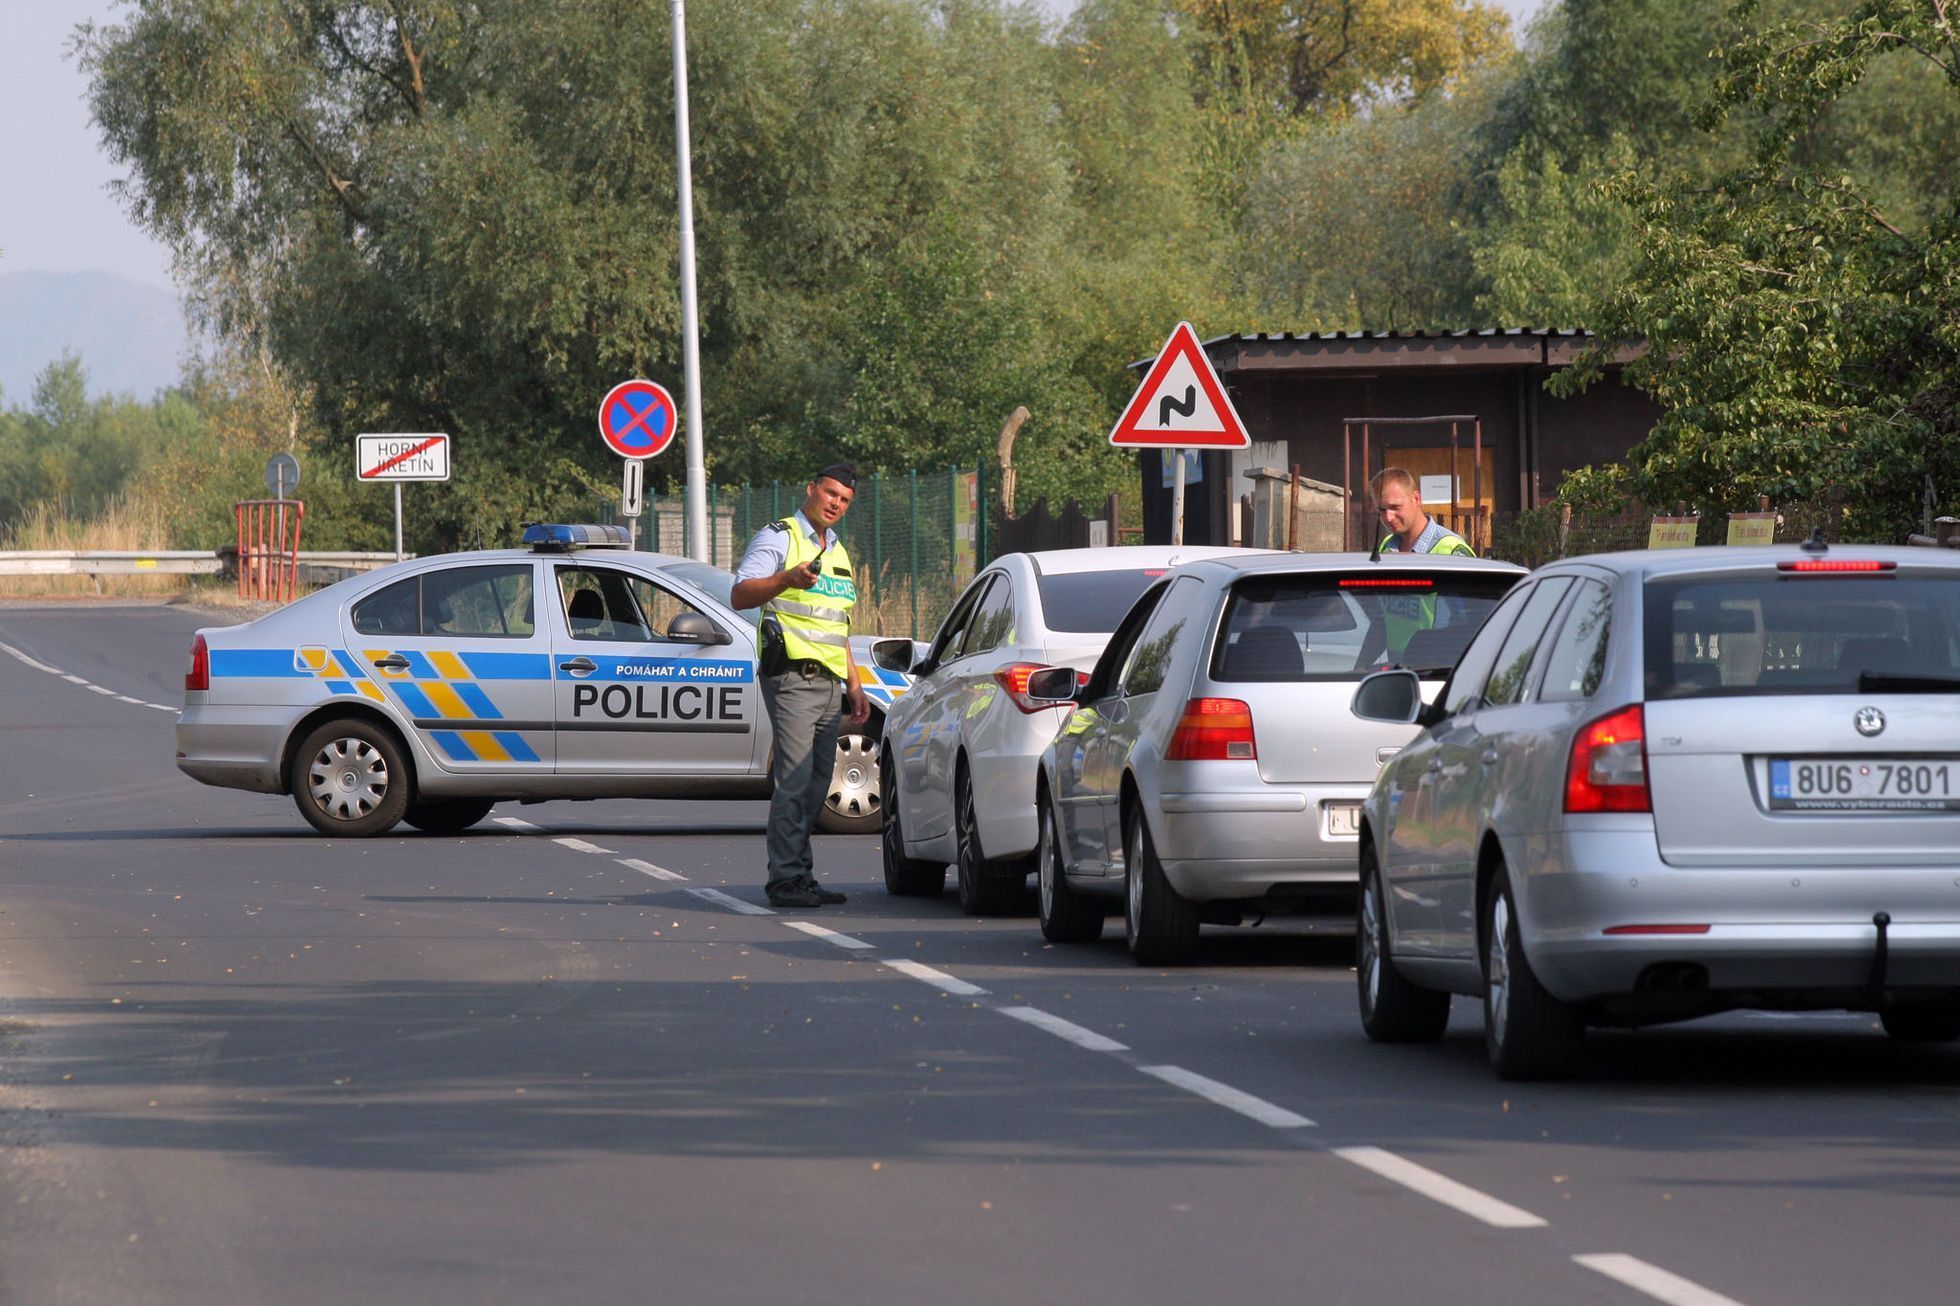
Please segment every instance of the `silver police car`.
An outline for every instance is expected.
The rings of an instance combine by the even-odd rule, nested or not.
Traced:
[[[1795,549],[1713,548],[1594,556],[1543,568],[1492,613],[1432,706],[1406,671],[1371,677],[1355,690],[1356,716],[1427,727],[1384,771],[1361,813],[1358,973],[1361,1023],[1377,1041],[1440,1038],[1453,994],[1481,997],[1489,1059],[1503,1078],[1551,1077],[1573,1070],[1586,1024],[1638,1025],[1740,1008],[1871,1010],[1895,1039],[1960,1039],[1960,555],[1932,550],[1822,545]]]
[[[314,593],[251,623],[196,632],[176,739],[178,768],[209,785],[292,795],[303,817],[324,834],[376,836],[402,821],[429,833],[455,832],[480,821],[497,801],[637,797],[762,798],[769,793],[770,730],[756,681],[756,626],[728,604],[729,573],[682,557],[631,552],[623,527],[544,525],[527,528],[524,549],[453,554],[399,563]],[[877,829],[876,739],[884,708],[908,686],[906,676],[872,666],[865,637],[854,648],[874,720],[841,740],[823,827],[861,831]]]

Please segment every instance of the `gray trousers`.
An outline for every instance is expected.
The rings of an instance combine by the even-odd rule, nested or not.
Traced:
[[[773,886],[814,877],[810,837],[833,775],[841,711],[842,684],[822,671],[807,673],[793,669],[780,675],[760,677],[763,698],[774,736],[773,789],[767,835],[768,885]]]

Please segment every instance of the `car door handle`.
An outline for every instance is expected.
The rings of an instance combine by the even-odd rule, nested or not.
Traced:
[[[576,675],[589,674],[597,669],[597,664],[589,658],[581,656],[567,660],[558,664],[558,669]]]
[[[372,660],[372,665],[378,669],[394,671],[408,670],[411,664],[408,659],[399,655],[390,655]]]
[[[1496,749],[1486,749],[1481,755],[1481,760],[1483,764],[1487,766],[1496,764],[1499,759],[1499,755]]]

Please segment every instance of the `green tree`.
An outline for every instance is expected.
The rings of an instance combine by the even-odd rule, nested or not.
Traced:
[[[1594,380],[1619,341],[1644,338],[1646,351],[1627,373],[1667,406],[1665,419],[1632,459],[1635,490],[1653,501],[1689,500],[1713,510],[1767,494],[1780,498],[1843,495],[1851,531],[1894,538],[1909,528],[1928,475],[1950,496],[1960,485],[1960,331],[1960,214],[1950,197],[1935,198],[1922,226],[1898,220],[1875,201],[1880,185],[1818,155],[1836,112],[1863,81],[1899,64],[1932,73],[1948,100],[1960,93],[1960,42],[1937,0],[1865,0],[1835,13],[1761,24],[1755,4],[1737,6],[1736,19],[1756,28],[1722,47],[1717,103],[1704,124],[1714,132],[1731,120],[1751,129],[1752,157],[1709,183],[1679,174],[1657,184],[1624,174],[1610,188],[1637,218],[1640,257],[1603,305],[1601,346],[1557,385],[1570,389]],[[1950,160],[1956,141],[1939,142]]]

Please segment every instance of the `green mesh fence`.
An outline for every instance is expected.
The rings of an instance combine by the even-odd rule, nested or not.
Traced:
[[[853,616],[854,633],[928,639],[956,597],[989,555],[988,525],[978,507],[985,501],[980,472],[954,469],[859,477],[853,504],[837,529],[857,574],[859,597]],[[712,563],[734,571],[753,536],[767,524],[795,513],[802,504],[804,483],[783,481],[756,485],[709,485],[708,506]],[[659,553],[687,553],[684,493],[649,494],[638,524],[637,547]],[[584,520],[617,521],[617,500],[596,504]]]

